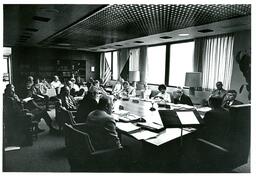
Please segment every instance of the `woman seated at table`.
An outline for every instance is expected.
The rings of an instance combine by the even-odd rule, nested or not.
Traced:
[[[62,106],[66,108],[67,110],[72,111],[76,111],[77,109],[77,107],[78,105],[76,101],[72,95],[70,95],[70,88],[67,86],[65,86],[61,88],[60,97],[62,104]]]
[[[161,92],[159,93],[155,96],[154,95],[154,99],[158,101],[171,102],[170,94],[166,92],[166,86],[164,84],[160,84],[162,85],[159,85],[158,90]]]
[[[123,81],[123,88],[119,94],[118,96],[122,98],[128,98],[132,96],[134,97],[136,96],[136,92],[134,87],[130,86],[129,82],[125,81],[124,83]]]

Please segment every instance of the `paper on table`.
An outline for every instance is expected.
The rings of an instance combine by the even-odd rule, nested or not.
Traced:
[[[120,115],[124,115],[129,113],[129,111],[123,110],[115,110],[114,113]]]
[[[181,135],[181,129],[179,128],[169,128],[167,129],[162,132],[157,136],[155,137],[157,138],[153,138],[145,140],[147,142],[153,144],[157,146],[159,146],[172,140],[180,137]],[[183,135],[190,133],[191,132],[185,131],[183,131]]]
[[[183,111],[181,112],[177,112],[177,114],[179,118],[182,125],[191,124],[200,124],[195,115],[193,111]]]
[[[207,112],[211,110],[211,108],[209,107],[200,107],[202,108],[197,108],[197,111],[203,112]]]
[[[128,133],[133,131],[141,129],[140,128],[140,127],[133,125],[135,124],[129,123],[117,122],[116,124],[117,128],[123,131],[128,132]]]
[[[139,140],[145,139],[144,140],[154,137],[155,137],[159,134],[145,130],[141,130],[141,131],[134,133],[131,134],[132,136]]]
[[[5,152],[16,150],[20,150],[20,147],[16,146],[10,146],[5,148]]]

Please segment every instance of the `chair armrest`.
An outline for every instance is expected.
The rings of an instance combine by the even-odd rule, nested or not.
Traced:
[[[111,153],[115,153],[119,152],[124,148],[111,148],[113,149],[109,149],[99,150],[91,153],[91,155],[95,156],[100,155]]]
[[[223,152],[227,153],[230,151],[224,148],[209,141],[205,140],[201,138],[198,138],[197,140],[212,147],[217,149]]]

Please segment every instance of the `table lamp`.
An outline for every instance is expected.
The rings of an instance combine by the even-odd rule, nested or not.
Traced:
[[[139,81],[140,81],[140,71],[129,71],[129,80],[130,82],[134,82],[134,87],[136,90],[136,82]]]
[[[191,95],[195,95],[195,88],[197,87],[201,87],[202,85],[202,76],[201,72],[186,72],[185,81],[185,86],[188,86],[189,88],[189,94]]]

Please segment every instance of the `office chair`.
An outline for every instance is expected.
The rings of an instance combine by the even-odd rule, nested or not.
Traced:
[[[122,152],[122,148],[107,149],[101,150],[95,150],[91,142],[90,135],[85,132],[83,132],[79,130],[72,126],[65,123],[64,130],[65,137],[65,141],[67,152],[68,160],[72,172],[107,172],[122,171],[119,167],[121,163],[119,160]],[[85,124],[82,126],[86,126]],[[81,128],[81,124],[80,127]]]

